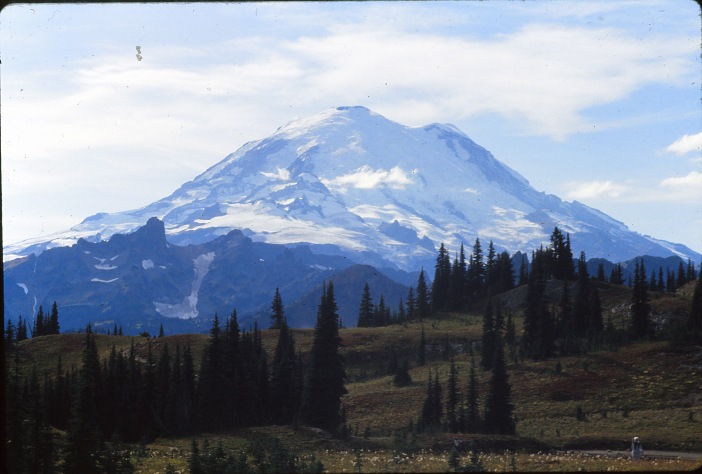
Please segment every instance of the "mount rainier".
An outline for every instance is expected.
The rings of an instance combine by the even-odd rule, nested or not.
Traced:
[[[684,246],[636,234],[619,221],[578,202],[569,203],[531,188],[527,180],[495,158],[452,125],[435,124],[419,127],[406,127],[362,107],[337,107],[308,118],[292,121],[267,138],[248,143],[165,198],[136,210],[90,216],[74,228],[47,238],[26,241],[4,247],[5,260],[75,243],[80,238],[98,242],[114,234],[132,232],[155,216],[164,222],[168,241],[178,245],[204,243],[238,228],[254,241],[278,244],[309,244],[315,252],[347,256],[355,262],[408,271],[432,265],[439,242],[456,251],[461,243],[471,246],[477,236],[485,243],[492,239],[496,249],[527,252],[547,242],[555,225],[570,234],[574,251],[584,250],[589,258],[605,258],[616,263],[640,255],[664,256],[677,255],[700,262],[700,255]]]
[[[455,252],[462,242],[469,250],[477,237],[485,244],[492,239],[497,251],[528,252],[548,242],[555,225],[570,234],[573,252],[585,251],[588,258],[622,262],[637,256],[687,258],[700,262],[702,256],[682,245],[661,241],[632,232],[624,224],[590,207],[536,191],[523,178],[451,125],[403,126],[361,107],[340,107],[284,125],[268,138],[251,142],[164,198],[137,210],[91,216],[68,231],[3,247],[4,318],[33,317],[40,304],[46,309],[56,300],[61,312],[62,330],[80,329],[89,321],[95,326],[122,324],[126,333],[155,332],[165,319],[171,332],[207,331],[213,314],[236,310],[244,324],[267,317],[275,288],[279,288],[286,305],[286,317],[293,328],[314,326],[316,304],[325,281],[334,280],[340,316],[353,325],[364,284],[368,282],[376,298],[383,294],[387,306],[395,309],[423,266],[431,277],[440,243]]]

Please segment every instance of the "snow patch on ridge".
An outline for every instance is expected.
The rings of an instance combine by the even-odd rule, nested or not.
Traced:
[[[154,301],[153,303],[157,312],[166,317],[184,319],[191,319],[197,317],[199,313],[197,309],[198,295],[203,279],[209,271],[210,266],[213,261],[215,256],[214,251],[209,253],[200,255],[193,260],[194,266],[195,277],[192,283],[190,295],[186,296],[181,303],[175,304],[162,303]]]

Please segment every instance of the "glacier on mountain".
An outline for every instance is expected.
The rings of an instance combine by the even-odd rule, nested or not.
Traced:
[[[363,107],[337,107],[313,116],[292,121],[268,137],[248,143],[166,197],[140,209],[92,216],[68,231],[46,238],[26,241],[5,247],[5,255],[20,256],[75,242],[80,238],[98,242],[115,234],[133,231],[155,216],[164,221],[168,241],[179,245],[207,242],[238,228],[256,242],[292,245],[309,244],[314,251],[347,256],[358,262],[410,271],[432,264],[440,242],[456,252],[461,243],[471,247],[478,236],[485,244],[491,239],[498,250],[529,251],[547,242],[555,225],[570,233],[574,251],[584,250],[589,258],[600,257],[619,262],[643,254],[662,256],[674,254],[700,262],[701,256],[684,246],[661,241],[632,232],[623,223],[578,202],[569,203],[531,188],[529,182],[451,124],[436,124],[418,127],[403,126]]]

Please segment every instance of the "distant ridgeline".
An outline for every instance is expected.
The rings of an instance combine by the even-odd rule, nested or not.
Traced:
[[[456,311],[480,308],[488,296],[496,296],[527,285],[534,274],[543,280],[578,281],[584,275],[598,282],[633,287],[643,271],[651,293],[672,293],[697,277],[694,262],[676,257],[643,257],[615,263],[600,258],[587,260],[583,252],[577,259],[572,256],[570,235],[554,227],[549,246],[533,250],[531,254],[498,252],[491,240],[485,251],[477,238],[469,253],[462,246],[452,252],[441,243],[432,274],[423,268],[414,274],[356,264],[343,256],[318,254],[303,244],[295,247],[255,242],[237,230],[204,244],[181,246],[166,243],[163,222],[154,218],[133,234],[116,234],[109,241],[93,243],[81,240],[75,246],[50,249],[41,254],[6,262],[3,273],[5,293],[4,317],[21,333],[29,318],[28,335],[45,333],[39,313],[54,300],[61,305],[63,332],[82,330],[89,322],[96,333],[114,332],[117,327],[126,335],[147,333],[154,334],[164,325],[169,333],[203,333],[207,331],[216,312],[237,310],[242,325],[252,328],[255,321],[265,328],[274,289],[291,302],[285,307],[288,324],[292,327],[313,327],[315,320],[316,299],[325,281],[334,281],[342,324],[348,326],[380,326],[426,317],[433,311]],[[523,293],[519,299],[508,298],[512,307],[526,303]]]

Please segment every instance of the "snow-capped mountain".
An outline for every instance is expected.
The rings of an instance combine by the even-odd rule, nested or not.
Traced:
[[[341,255],[376,267],[413,271],[433,264],[440,242],[455,252],[462,242],[469,248],[478,236],[483,243],[492,240],[498,250],[529,251],[547,242],[555,225],[570,235],[574,252],[585,251],[588,258],[600,257],[619,262],[640,255],[664,256],[677,255],[699,262],[702,256],[684,246],[646,237],[629,230],[623,223],[578,202],[569,203],[533,189],[526,179],[499,161],[454,126],[442,124],[408,128],[362,107],[338,107],[285,125],[265,139],[250,142],[167,197],[137,210],[91,216],[75,227],[50,238],[32,240],[5,247],[6,259],[75,243],[80,237],[90,241],[105,240],[114,234],[132,232],[155,216],[164,221],[168,241],[175,244],[204,243],[238,228],[254,241],[288,245],[309,244],[314,252]]]

